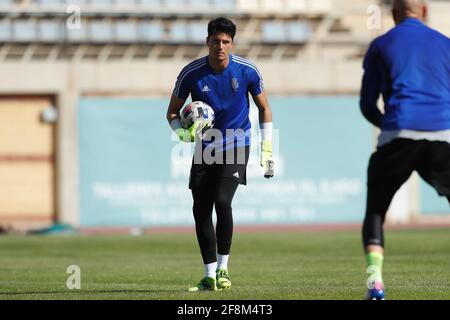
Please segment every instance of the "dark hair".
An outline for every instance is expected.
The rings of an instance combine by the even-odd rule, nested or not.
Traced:
[[[209,37],[217,33],[224,33],[230,36],[233,40],[236,33],[236,25],[230,20],[223,17],[219,17],[210,21],[208,24],[208,37]]]

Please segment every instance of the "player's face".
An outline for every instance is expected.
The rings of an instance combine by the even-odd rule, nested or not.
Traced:
[[[223,33],[217,33],[207,38],[207,45],[209,49],[209,56],[217,61],[223,61],[227,59],[229,55],[230,51],[233,47],[233,41],[231,37],[227,34]]]

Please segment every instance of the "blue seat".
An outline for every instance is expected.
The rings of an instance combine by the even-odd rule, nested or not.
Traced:
[[[235,0],[212,0],[212,2],[213,6],[217,9],[225,9],[234,11],[234,10],[236,6]]]
[[[138,0],[138,4],[140,4],[144,6],[149,6],[153,7],[160,6],[162,0]]]
[[[186,0],[187,4],[190,5],[194,6],[198,8],[205,7],[205,8],[209,7],[210,3],[210,1],[208,0]]]
[[[66,2],[65,0],[35,0],[32,2],[38,4],[41,6],[46,7],[50,7],[59,6],[67,3]]]
[[[0,41],[7,41],[11,40],[11,22],[8,20],[0,20]]]
[[[57,6],[61,5],[66,2],[63,0],[34,0],[32,1],[33,5],[34,3],[39,5],[43,7],[52,6]],[[0,0],[0,4],[1,2],[3,0]]]
[[[297,21],[295,22],[290,22],[286,25],[287,33],[287,39],[289,42],[298,43],[303,43],[307,42],[310,38],[312,34],[312,30],[311,26],[307,23],[305,22]]]
[[[188,31],[190,42],[199,43],[205,43],[207,35],[207,23],[195,22],[189,24]]]
[[[91,41],[96,42],[109,42],[113,40],[113,30],[112,25],[110,22],[100,21],[93,21],[89,23],[89,28],[90,32],[89,37]]]
[[[38,24],[38,30],[39,34],[38,39],[42,41],[50,41],[52,42],[57,41],[61,41],[63,36],[63,32],[62,31],[65,26],[62,22],[53,20],[41,20]]]
[[[187,3],[186,0],[164,0],[163,3],[164,4],[168,7],[180,9],[179,10],[182,12],[183,7],[185,7]]]
[[[279,21],[267,21],[262,23],[262,38],[263,42],[271,43],[284,42],[286,41],[286,32],[285,25],[283,22]]]
[[[170,36],[169,41],[173,43],[185,43],[190,41],[188,33],[188,27],[186,23],[184,22],[175,22],[170,25]]]
[[[134,42],[138,40],[138,38],[137,25],[131,22],[125,21],[120,21],[115,24],[115,31],[116,41],[121,42]]]
[[[19,41],[35,41],[37,34],[37,30],[34,22],[29,20],[17,20],[13,22],[13,28],[14,40]]]
[[[164,29],[161,23],[159,22],[153,21],[155,22],[144,22],[139,24],[138,27],[138,38],[140,41],[149,42],[147,41],[154,42],[158,42],[163,40],[164,38]]]

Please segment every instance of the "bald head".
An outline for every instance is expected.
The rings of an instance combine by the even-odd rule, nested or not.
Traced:
[[[406,18],[411,17],[416,18],[421,20],[425,20],[427,13],[427,9],[426,0],[393,0],[392,5],[392,11],[395,23],[398,24]]]

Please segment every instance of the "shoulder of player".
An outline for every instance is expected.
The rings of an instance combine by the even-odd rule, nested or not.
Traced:
[[[397,37],[404,37],[403,31],[405,27],[401,24],[392,28],[385,33],[379,36],[372,40],[369,47],[376,53],[384,48],[388,45]],[[421,30],[426,34],[430,41],[443,40],[443,42],[450,43],[449,38],[442,34],[438,31],[424,24],[421,24]]]
[[[244,58],[234,55],[231,56],[232,61],[236,64],[236,66],[246,71],[256,71],[261,78],[261,75],[258,66],[252,62]]]
[[[441,42],[445,44],[449,47],[450,47],[450,38],[448,37],[444,34],[440,32],[440,31],[427,26],[428,36],[430,39],[431,40]]]
[[[376,53],[386,46],[387,46],[391,45],[394,39],[398,37],[403,37],[404,35],[405,30],[405,26],[401,24],[394,26],[383,34],[379,35],[372,40],[369,46],[369,49],[371,49],[373,53]]]
[[[182,69],[179,75],[180,78],[184,77],[190,74],[195,71],[200,69],[206,66],[207,62],[207,57],[202,57],[191,62]]]

